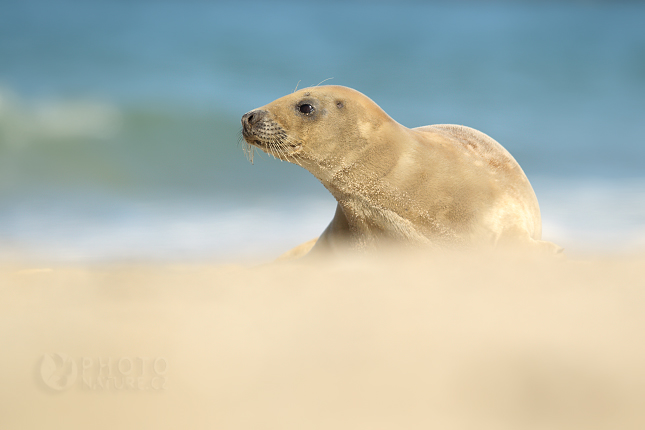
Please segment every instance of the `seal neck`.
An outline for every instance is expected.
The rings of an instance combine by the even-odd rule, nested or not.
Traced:
[[[416,152],[415,148],[418,143],[410,130],[392,120],[386,124],[382,124],[376,132],[368,133],[364,136],[355,137],[349,146],[348,142],[342,142],[337,145],[337,150],[324,159],[310,159],[305,167],[318,178],[321,182],[339,202],[358,199],[378,204],[380,199],[390,199],[392,194],[397,193],[398,186],[392,182],[397,176],[397,171],[407,168],[401,160],[407,160]]]

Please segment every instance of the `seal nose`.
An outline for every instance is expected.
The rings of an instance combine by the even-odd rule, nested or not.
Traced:
[[[247,113],[243,115],[242,120],[242,124],[245,129],[249,129],[262,120],[266,117],[266,111],[259,110],[255,110]]]

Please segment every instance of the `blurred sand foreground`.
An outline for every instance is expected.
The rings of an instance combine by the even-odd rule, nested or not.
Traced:
[[[588,262],[538,260],[527,257],[455,255],[412,257],[406,255],[382,259],[346,261],[313,266],[277,265],[259,267],[140,265],[36,268],[5,265],[0,270],[0,429],[429,429],[645,429],[645,257],[602,258]]]

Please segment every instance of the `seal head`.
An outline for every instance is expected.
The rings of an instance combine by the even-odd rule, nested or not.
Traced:
[[[338,160],[341,155],[345,157],[354,154],[369,143],[370,131],[384,123],[397,124],[371,100],[359,92],[349,88],[334,86],[326,86],[304,89],[279,99],[270,104],[247,113],[242,117],[243,135],[245,141],[278,158],[296,163],[308,168],[316,168],[312,163],[321,163],[328,159]]]

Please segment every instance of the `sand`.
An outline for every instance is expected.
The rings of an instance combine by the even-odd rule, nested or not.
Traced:
[[[252,268],[242,266],[125,264],[70,267],[5,264],[0,269],[0,429],[177,429],[181,428],[256,429],[645,429],[645,259],[642,255],[594,258],[583,261],[553,261],[518,255],[452,255],[400,255],[377,259],[356,259],[313,265],[270,265]]]

